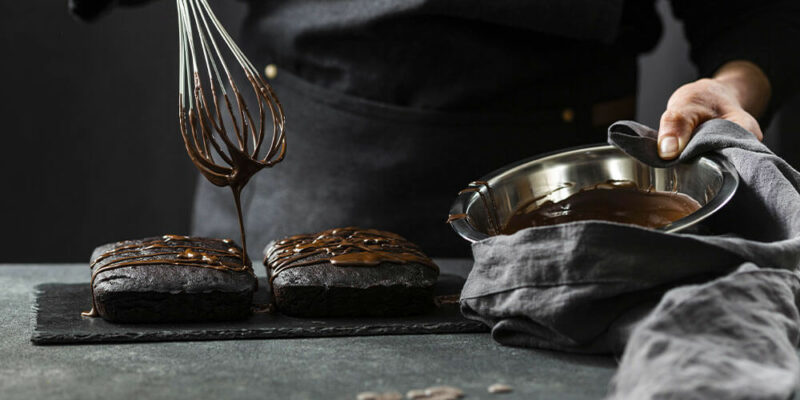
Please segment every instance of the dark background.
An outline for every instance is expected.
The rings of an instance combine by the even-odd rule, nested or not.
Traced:
[[[188,232],[196,173],[184,150],[177,124],[177,30],[174,1],[158,1],[146,7],[116,10],[93,24],[79,23],[68,14],[65,0],[45,1],[4,1],[0,3],[0,76],[4,76],[0,114],[3,141],[2,168],[3,188],[0,203],[2,256],[0,262],[86,261],[93,246],[111,241],[142,236]],[[656,51],[642,57],[638,120],[655,127],[669,95],[678,85],[696,79],[696,72],[688,61],[688,49],[679,23],[672,19],[667,2],[659,1],[659,9],[665,17],[665,35]],[[768,144],[797,165],[800,147],[800,101],[796,101],[781,112],[767,133]],[[229,0],[211,2],[223,22],[235,33],[245,10],[241,3]]]

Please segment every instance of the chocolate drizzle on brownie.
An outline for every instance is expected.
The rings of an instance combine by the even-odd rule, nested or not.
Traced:
[[[265,263],[271,271],[271,280],[287,269],[328,262],[335,265],[346,266],[376,266],[384,262],[399,264],[417,263],[438,270],[438,266],[415,245],[399,235],[389,232],[372,229],[362,229],[353,227],[326,230],[315,234],[305,234],[288,237],[273,245],[265,256]]]
[[[131,266],[154,265],[167,265],[203,268],[234,272],[245,272],[255,277],[251,264],[241,249],[235,246],[231,246],[232,242],[228,239],[191,238],[187,236],[177,235],[165,235],[160,238],[113,247],[100,255],[91,262],[90,266],[93,270],[90,283],[93,304],[91,311],[82,313],[83,316],[94,317],[98,316],[95,305],[94,292],[94,281],[99,274],[107,271]]]

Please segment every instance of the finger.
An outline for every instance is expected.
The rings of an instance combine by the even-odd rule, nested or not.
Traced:
[[[729,113],[722,116],[722,118],[735,123],[739,125],[753,134],[759,141],[763,141],[763,133],[757,120],[750,114],[743,110],[740,111]]]
[[[662,114],[658,134],[658,151],[659,155],[662,159],[669,160],[676,158],[685,147],[689,140],[697,124],[699,118],[697,113],[688,108],[684,108],[680,111],[673,109],[668,109]]]

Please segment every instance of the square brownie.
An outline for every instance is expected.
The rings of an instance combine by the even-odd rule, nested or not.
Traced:
[[[98,246],[91,256],[93,310],[83,315],[98,316],[110,321],[126,323],[201,321],[244,319],[250,315],[253,294],[257,287],[257,281],[248,258],[243,266],[241,247],[229,240],[198,238],[174,235],[124,241]]]
[[[438,266],[415,245],[397,234],[371,229],[349,228],[338,228],[312,234],[294,236],[269,244],[265,250],[265,264],[269,275],[276,308],[281,312],[288,315],[309,317],[350,316],[393,316],[419,314],[433,308],[433,287],[439,275]]]

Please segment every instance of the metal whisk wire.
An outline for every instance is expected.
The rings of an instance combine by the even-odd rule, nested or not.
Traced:
[[[243,247],[246,255],[246,246],[240,201],[241,191],[253,174],[266,167],[270,167],[283,160],[286,151],[285,118],[282,107],[272,89],[226,31],[206,0],[176,0],[178,12],[179,40],[179,116],[182,138],[190,158],[204,176],[213,184],[219,186],[230,186],[233,192],[238,214]],[[258,105],[258,121],[255,120],[235,82],[235,78],[226,61],[226,54],[238,63],[251,86]],[[272,123],[272,135],[268,148],[263,148],[266,123]],[[218,44],[218,39],[227,47],[228,53],[224,53]],[[207,92],[212,97],[211,103],[206,99]],[[271,119],[267,122],[267,111]]]

